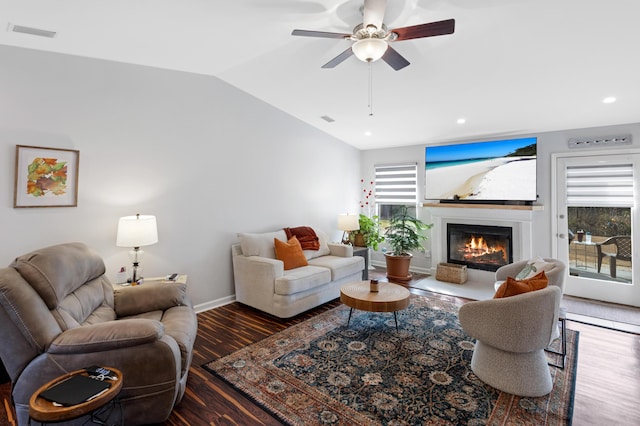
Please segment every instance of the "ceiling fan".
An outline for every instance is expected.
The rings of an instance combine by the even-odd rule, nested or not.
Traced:
[[[352,34],[316,31],[294,29],[291,35],[300,36],[344,39],[354,41],[352,46],[322,66],[322,68],[334,68],[352,55],[365,62],[373,62],[381,59],[397,71],[411,64],[388,44],[392,42],[450,34],[454,33],[455,20],[451,19],[388,30],[383,21],[387,0],[364,0],[363,15],[363,22],[355,27]]]

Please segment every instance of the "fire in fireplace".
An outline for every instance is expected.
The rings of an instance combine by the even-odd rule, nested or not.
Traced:
[[[513,262],[512,247],[512,227],[448,223],[447,228],[447,262],[465,265],[469,268],[491,271],[496,271],[499,267]]]

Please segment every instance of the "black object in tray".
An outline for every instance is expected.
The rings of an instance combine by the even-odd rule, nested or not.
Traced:
[[[87,401],[94,398],[108,389],[112,385],[108,382],[102,381],[81,375],[75,375],[64,380],[41,392],[39,396],[52,402],[67,406],[76,405]]]

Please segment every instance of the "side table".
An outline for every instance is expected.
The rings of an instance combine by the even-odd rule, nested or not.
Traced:
[[[589,262],[588,261],[588,247],[596,247],[598,243],[592,242],[588,242],[584,241],[580,242],[575,240],[571,243],[574,244],[575,258],[575,267],[582,269],[588,269]],[[582,251],[584,262],[581,266],[579,263],[578,247],[582,247]],[[594,259],[594,269],[595,267],[595,261]],[[595,257],[595,252],[594,255]]]
[[[350,308],[349,316],[347,326],[348,327],[354,309],[362,310],[370,312],[393,312],[395,321],[396,329],[398,329],[397,316],[397,311],[405,309],[409,306],[410,300],[410,294],[409,290],[402,286],[386,282],[380,283],[379,291],[375,292],[370,291],[370,282],[365,281],[349,283],[342,286],[340,290],[340,301]]]
[[[360,256],[364,258],[365,262],[365,267],[363,271],[362,272],[362,280],[368,280],[369,258],[369,248],[367,247],[362,247],[354,246],[353,249],[353,255],[356,256]]]
[[[174,280],[167,280],[166,277],[155,277],[145,278],[143,284],[149,282],[155,282],[171,284],[172,283],[180,283],[185,284],[187,283],[188,275],[178,275],[176,279]]]
[[[550,366],[557,367],[561,369],[565,368],[567,350],[566,335],[566,323],[567,309],[564,307],[560,307],[559,312],[559,316],[558,320],[560,324],[559,323],[560,340],[561,338],[560,347],[558,351],[549,347],[545,349],[545,351],[559,356],[560,361],[556,363],[550,362],[548,363]]]
[[[164,283],[168,284],[177,283],[187,284],[188,275],[180,275],[174,280],[167,280],[166,277],[156,277],[144,278],[143,282],[139,285],[143,285],[146,283]],[[119,284],[113,283],[112,285],[114,289],[117,289],[125,287],[130,287],[134,285],[128,283],[123,283]]]
[[[40,393],[54,385],[75,375],[89,375],[84,369],[74,371],[54,379],[37,389],[30,398],[29,418],[41,422],[59,422],[74,419],[92,413],[113,401],[120,391],[122,387],[123,376],[120,370],[110,367],[105,367],[113,372],[116,376],[118,380],[110,381],[112,385],[107,391],[88,401],[72,406],[58,406],[47,400],[40,397]]]

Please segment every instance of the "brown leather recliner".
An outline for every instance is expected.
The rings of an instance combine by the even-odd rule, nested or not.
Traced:
[[[67,243],[46,248],[18,257],[9,267],[0,269],[0,356],[11,378],[13,398],[19,425],[28,424],[29,400],[33,392],[45,383],[68,372],[94,365],[115,367],[123,372],[123,387],[109,419],[130,425],[164,422],[184,394],[197,328],[197,318],[183,284],[169,284],[151,283],[115,290],[106,276],[104,263],[98,255],[82,243]],[[83,424],[86,416],[71,424]]]

